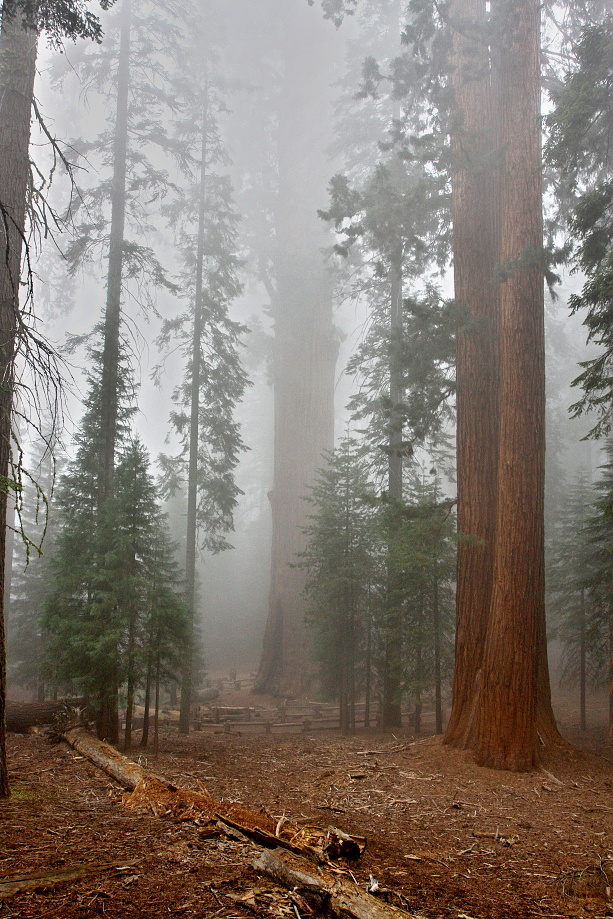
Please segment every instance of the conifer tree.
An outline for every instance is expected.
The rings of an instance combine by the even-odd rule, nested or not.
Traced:
[[[564,646],[563,677],[565,682],[579,688],[579,713],[581,730],[586,731],[586,690],[598,669],[598,640],[594,641],[594,604],[591,591],[594,586],[594,567],[598,551],[594,543],[594,535],[589,518],[594,515],[595,490],[589,485],[584,471],[565,490],[564,509],[550,538],[547,570],[550,617],[554,634]]]
[[[13,540],[13,552],[10,601],[7,620],[7,673],[9,682],[32,690],[37,701],[44,701],[47,685],[54,686],[53,675],[45,665],[46,636],[41,624],[41,613],[50,582],[50,559],[53,553],[56,522],[53,510],[53,493],[56,474],[56,461],[45,437],[33,454],[29,463],[35,484],[27,479],[21,499],[23,503],[22,523],[27,539],[17,538]]]
[[[309,603],[306,615],[315,633],[314,652],[319,664],[323,691],[330,697],[339,700],[341,731],[348,733],[355,730],[355,705],[359,691],[369,677],[366,657],[368,620],[371,615],[371,586],[375,578],[378,552],[374,524],[374,493],[368,479],[367,463],[357,443],[347,437],[328,458],[328,465],[322,469],[308,499],[314,510],[305,532],[308,541],[300,563],[307,571],[306,591]]]
[[[613,446],[607,442],[607,460],[601,468],[602,474],[595,488],[599,493],[587,522],[588,558],[589,566],[585,572],[585,586],[589,594],[590,603],[585,620],[586,641],[592,665],[605,678],[601,681],[608,685],[609,713],[608,743],[613,745],[613,599],[611,587],[613,580],[612,564],[613,530]]]
[[[233,475],[243,444],[232,412],[244,393],[247,380],[239,359],[240,336],[247,330],[230,317],[230,303],[241,292],[236,224],[231,179],[218,171],[228,158],[220,134],[217,115],[224,102],[217,70],[219,54],[207,29],[208,17],[200,17],[192,21],[191,45],[186,47],[185,103],[176,127],[187,160],[193,167],[188,185],[167,210],[177,234],[182,263],[180,286],[190,300],[182,313],[164,323],[160,337],[162,346],[178,348],[184,360],[184,378],[172,395],[176,407],[170,420],[181,441],[181,454],[162,458],[170,491],[182,484],[187,491],[186,574],[186,602],[194,623],[196,599],[196,560],[198,547],[217,553],[229,546],[225,536],[233,527],[233,513],[239,492]],[[188,732],[194,666],[190,657],[183,666],[180,728]]]
[[[594,408],[597,420],[593,430],[595,437],[609,434],[612,425],[613,347],[610,292],[613,279],[613,184],[611,180],[611,113],[610,72],[613,65],[613,19],[610,15],[602,23],[585,28],[575,50],[577,66],[567,74],[564,84],[554,95],[555,108],[547,120],[551,132],[547,150],[548,161],[561,172],[562,205],[566,213],[571,246],[574,250],[574,262],[586,277],[582,292],[571,296],[570,305],[573,312],[585,312],[584,323],[588,331],[588,340],[601,347],[598,356],[583,363],[583,370],[574,383],[583,389],[583,395],[572,407],[576,416]]]

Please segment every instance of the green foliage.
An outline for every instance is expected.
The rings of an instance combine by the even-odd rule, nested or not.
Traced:
[[[129,445],[117,468],[114,497],[98,513],[92,513],[95,495],[83,495],[82,471],[77,460],[62,479],[59,492],[59,531],[53,560],[54,586],[46,604],[44,622],[50,636],[49,660],[53,665],[58,680],[100,700],[116,683],[120,685],[131,675],[143,681],[149,652],[154,649],[171,666],[185,650],[187,614],[178,594],[179,582],[173,551],[158,504],[157,491],[149,470],[149,460],[141,444],[137,441]]]
[[[601,675],[601,642],[592,592],[597,571],[593,523],[596,494],[582,473],[570,486],[566,485],[564,505],[559,509],[553,532],[549,532],[546,557],[547,563],[547,605],[551,636],[561,641],[564,649],[562,678],[568,685],[579,685],[583,665],[586,669],[586,676],[593,684],[599,682]]]
[[[181,0],[165,4],[163,12],[148,0],[133,0],[130,29],[129,84],[125,178],[125,229],[121,245],[123,293],[146,309],[153,309],[156,291],[160,289],[176,290],[149,240],[156,229],[156,215],[162,202],[175,189],[168,170],[174,161],[184,161],[180,145],[173,142],[165,125],[178,105],[174,80],[180,61],[181,18],[186,10]],[[71,203],[72,237],[64,252],[72,275],[84,270],[95,274],[108,260],[111,224],[111,205],[117,179],[112,177],[123,170],[118,153],[117,96],[121,24],[123,12],[121,8],[108,21],[104,44],[78,48],[70,61],[55,60],[52,81],[57,90],[69,91],[73,80],[78,77],[81,95],[95,108],[99,106],[106,115],[106,124],[97,136],[71,140],[69,157],[79,178],[79,193]]]
[[[130,372],[124,365],[120,374],[119,461],[115,470],[113,494],[101,502],[99,495],[100,453],[104,446],[100,433],[102,355],[91,347],[92,367],[85,413],[77,439],[77,453],[59,482],[56,513],[57,533],[51,564],[52,579],[45,604],[43,623],[49,637],[48,666],[60,684],[77,688],[99,704],[114,694],[127,678],[143,679],[151,642],[166,661],[173,661],[185,650],[187,613],[178,595],[180,586],[172,548],[159,507],[158,496],[149,468],[149,459],[142,445],[131,438],[129,423],[132,413]]]
[[[392,426],[400,421],[403,429],[402,449],[408,457],[418,448],[444,439],[444,424],[454,416],[452,398],[455,391],[455,338],[457,327],[463,320],[463,311],[452,301],[443,299],[435,288],[429,288],[423,296],[404,299],[402,332],[391,331],[384,305],[374,312],[367,334],[348,363],[347,371],[360,379],[359,389],[349,402],[353,420],[359,423],[369,421],[363,432],[367,440],[382,459],[385,454]],[[402,400],[400,405],[392,405],[389,395],[390,365],[401,381]]]
[[[583,396],[570,408],[575,416],[595,409],[597,422],[591,433],[594,437],[608,435],[613,422],[613,330],[611,306],[613,289],[613,184],[610,179],[613,114],[611,95],[613,84],[613,21],[610,17],[601,24],[585,29],[575,50],[577,66],[567,77],[563,86],[554,96],[555,109],[548,119],[551,135],[547,150],[547,160],[567,177],[563,190],[572,202],[568,224],[575,247],[575,265],[587,276],[581,294],[574,294],[569,301],[572,311],[585,311],[584,323],[588,330],[588,340],[601,348],[598,357],[582,363],[583,370],[573,384],[583,389]]]
[[[67,37],[73,40],[80,38],[92,39],[100,44],[102,37],[102,27],[98,18],[86,8],[89,0],[38,0],[3,0],[1,11],[2,17],[20,15],[30,29],[45,32],[50,45],[55,48],[61,48],[62,39]],[[109,10],[116,0],[97,0],[102,10]]]
[[[328,454],[328,465],[321,470],[308,499],[314,509],[309,526],[305,528],[308,544],[299,564],[307,570],[308,619],[315,632],[314,650],[319,663],[323,690],[329,697],[341,700],[341,725],[346,731],[352,727],[350,711],[365,676],[365,640],[371,611],[370,606],[371,591],[377,564],[377,548],[374,527],[374,495],[368,481],[366,465],[355,442],[346,438],[335,452]]]
[[[198,431],[196,472],[197,484],[196,522],[200,545],[215,553],[229,547],[225,535],[233,529],[233,513],[240,491],[233,480],[240,453],[245,449],[233,413],[249,382],[240,362],[241,337],[248,330],[230,317],[230,304],[243,291],[239,276],[242,263],[238,254],[237,215],[234,208],[232,181],[218,169],[229,161],[221,136],[219,113],[226,110],[223,82],[212,72],[219,55],[213,30],[206,31],[207,20],[196,20],[191,43],[186,46],[184,81],[189,84],[175,129],[186,155],[186,183],[164,210],[175,233],[182,266],[176,284],[188,301],[181,313],[164,322],[158,341],[163,349],[179,350],[184,362],[183,379],[173,392],[174,409],[170,421],[182,444],[179,456],[161,456],[160,461],[169,494],[186,485],[189,476],[193,403],[197,397]],[[198,337],[198,354],[193,352]]]
[[[589,614],[586,625],[592,681],[602,684],[606,683],[610,675],[609,666],[612,652],[611,639],[613,624],[613,602],[611,588],[613,581],[613,445],[609,441],[606,449],[608,461],[601,466],[601,479],[596,483],[597,497],[593,503],[586,527],[589,552],[583,580],[589,595]]]
[[[369,475],[369,462],[363,446],[348,438],[330,456],[308,498],[314,509],[307,532],[308,544],[300,563],[307,571],[308,618],[314,631],[314,652],[319,663],[322,685],[328,696],[341,701],[341,718],[370,680],[372,670],[380,694],[384,677],[386,648],[391,636],[402,643],[399,652],[401,689],[418,699],[435,688],[435,678],[445,679],[449,676],[452,654],[455,560],[454,520],[450,502],[445,500],[435,476],[433,482],[414,474],[406,493],[406,504],[376,497]]]
[[[31,690],[39,697],[44,694],[44,658],[47,638],[41,624],[41,612],[50,582],[50,558],[53,553],[56,526],[52,503],[55,474],[55,461],[44,443],[28,462],[37,485],[27,481],[25,485],[21,526],[27,535],[26,541],[14,532],[10,586],[10,600],[6,608],[7,618],[7,678],[9,682]],[[44,503],[40,497],[43,493],[45,497]]]

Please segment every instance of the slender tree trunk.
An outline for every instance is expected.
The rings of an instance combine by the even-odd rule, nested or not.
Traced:
[[[365,697],[364,726],[366,729],[370,728],[371,690],[372,646],[372,615],[370,605],[370,585],[369,583],[368,594],[368,601],[366,627],[366,644],[365,667]]]
[[[493,283],[498,237],[496,197],[497,175],[490,162],[498,145],[495,107],[488,50],[483,34],[487,16],[485,0],[454,0],[450,9],[453,43],[452,78],[457,126],[452,139],[454,159],[452,179],[452,195],[455,298],[468,314],[457,333],[457,468],[458,528],[461,538],[458,547],[456,609],[455,667],[453,682],[453,701],[445,741],[455,746],[468,747],[474,737],[476,702],[481,675],[483,650],[490,606],[496,522],[497,418],[498,412],[497,381],[498,287]]]
[[[433,616],[434,660],[435,702],[435,733],[438,735],[443,733],[442,685],[441,670],[441,631],[440,614],[439,593],[438,562],[435,556],[434,565],[432,591]],[[440,540],[437,539],[435,544],[437,553],[440,547]]]
[[[609,745],[613,746],[613,602],[609,609],[609,716],[608,739]]]
[[[101,393],[101,424],[102,450],[98,483],[98,505],[101,522],[105,520],[105,509],[113,493],[113,482],[117,441],[118,393],[123,256],[125,227],[125,212],[128,136],[128,112],[130,81],[131,15],[131,0],[122,0],[123,4],[117,77],[116,119],[113,146],[113,166],[106,305],[105,311]],[[119,738],[118,650],[109,660],[104,685],[100,689],[98,727],[99,736],[115,744]]]
[[[386,618],[386,633],[384,661],[382,727],[387,728],[399,727],[401,723],[402,679],[403,663],[403,623],[402,608],[399,603],[398,576],[394,563],[398,524],[394,506],[403,503],[403,489],[402,416],[401,407],[403,397],[401,372],[398,349],[403,334],[402,265],[402,252],[400,248],[394,255],[390,272],[390,338],[392,343],[389,372],[390,415],[388,445],[388,493],[392,508],[392,522],[388,539],[388,592]]]
[[[160,701],[160,675],[161,665],[159,651],[156,660],[155,687],[154,729],[154,755],[157,756],[159,751],[159,723]]]
[[[124,746],[126,751],[130,750],[133,719],[135,683],[136,677],[136,664],[135,660],[136,642],[136,613],[133,609],[130,619],[127,655],[128,672],[127,679],[125,725]]]
[[[186,548],[186,604],[190,619],[190,640],[182,675],[179,731],[185,734],[189,732],[193,679],[196,611],[195,607],[196,593],[195,589],[197,544],[198,462],[201,367],[201,345],[203,329],[203,279],[205,234],[208,122],[208,85],[205,85],[202,119],[201,161],[199,193],[198,228],[196,264],[194,314],[194,321],[192,337],[192,360],[188,482]]]
[[[316,214],[317,201],[324,200],[329,167],[324,154],[327,138],[331,140],[329,70],[334,32],[315,10],[299,0],[279,0],[275,7],[284,35],[284,76],[278,111],[278,149],[279,191],[275,219],[276,249],[274,263],[276,286],[272,303],[275,327],[273,371],[274,379],[274,481],[270,495],[272,518],[272,544],[270,601],[262,656],[254,689],[293,698],[305,690],[313,676],[305,618],[304,570],[293,566],[306,541],[302,532],[309,510],[303,499],[317,469],[322,465],[322,453],[333,446],[334,370],[339,349],[333,327],[331,281],[320,254],[328,238]]]
[[[586,632],[585,590],[581,587],[580,596],[580,672],[579,678],[580,686],[580,728],[583,733],[587,730],[586,712],[586,653],[587,649]]]
[[[4,591],[5,584],[6,536],[12,407],[14,383],[14,362],[19,310],[19,288],[26,205],[28,193],[30,124],[38,38],[37,32],[26,28],[22,25],[21,5],[13,0],[3,0],[0,37],[0,203],[2,210],[0,224],[0,733],[0,798],[9,796],[6,758],[5,727],[6,687]]]
[[[145,689],[144,708],[144,714],[143,727],[140,745],[142,749],[147,748],[149,736],[149,721],[150,713],[151,691],[152,669],[152,654],[150,648],[148,655]]]

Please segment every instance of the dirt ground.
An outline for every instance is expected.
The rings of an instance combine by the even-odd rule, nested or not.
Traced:
[[[545,754],[544,771],[520,776],[477,768],[466,754],[443,747],[438,738],[416,739],[409,734],[362,733],[348,738],[327,731],[282,736],[191,733],[187,738],[170,731],[163,735],[159,757],[140,757],[143,765],[174,782],[197,790],[202,782],[214,797],[264,809],[271,815],[325,827],[331,825],[368,838],[366,852],[348,876],[364,890],[372,874],[390,902],[426,919],[529,919],[533,917],[613,917],[613,762],[598,736],[590,737],[592,752],[570,747]],[[252,864],[259,851],[253,843],[213,835],[206,827],[127,810],[115,783],[63,744],[51,745],[41,733],[24,736],[8,735],[12,798],[0,804],[0,918],[5,919],[80,919],[97,916],[122,919],[175,916],[185,919],[302,915]],[[6,896],[8,879],[38,872],[45,875],[82,865],[99,867],[98,873]]]

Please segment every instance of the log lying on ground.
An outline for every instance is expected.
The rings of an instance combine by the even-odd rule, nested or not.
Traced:
[[[82,726],[74,726],[65,730],[61,737],[66,743],[115,780],[126,789],[135,789],[139,782],[147,773],[142,767],[122,755],[112,746],[96,738]]]
[[[57,715],[65,710],[67,706],[79,708],[84,706],[84,700],[80,699],[68,700],[27,703],[7,700],[6,711],[6,730],[15,733],[26,733],[30,728],[46,726],[53,723]]]
[[[123,795],[123,803],[128,807],[152,813],[156,816],[201,823],[214,822],[223,830],[223,822],[259,844],[273,848],[280,846],[309,855],[356,858],[363,852],[367,841],[360,837],[350,837],[334,827],[325,831],[318,828],[300,826],[289,821],[277,822],[265,812],[254,810],[236,802],[216,801],[200,782],[200,791],[178,787],[164,778],[151,773],[121,754],[109,744],[99,740],[82,726],[73,726],[65,729],[60,738],[132,793]]]
[[[101,865],[87,864],[76,865],[66,868],[59,868],[52,872],[36,872],[23,875],[14,875],[0,878],[0,899],[8,898],[19,892],[53,888],[58,885],[80,880],[86,877],[98,875],[116,869],[121,871],[134,866],[119,862]]]
[[[253,863],[253,867],[273,880],[279,885],[299,894],[317,910],[317,914],[326,914],[341,919],[414,919],[413,915],[402,909],[380,901],[370,894],[360,891],[357,884],[321,870],[315,875],[312,865],[305,860],[280,850],[272,851],[265,849]]]

